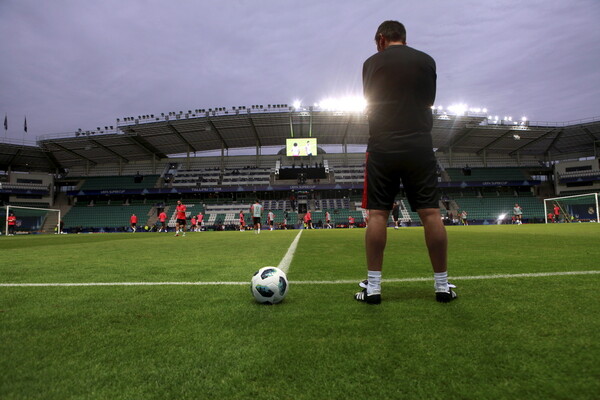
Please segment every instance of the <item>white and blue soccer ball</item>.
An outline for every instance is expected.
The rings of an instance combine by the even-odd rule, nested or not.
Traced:
[[[282,270],[272,266],[268,266],[262,268],[255,272],[251,280],[251,291],[257,302],[264,304],[275,304],[281,302],[285,297],[289,288],[289,284],[286,275]]]

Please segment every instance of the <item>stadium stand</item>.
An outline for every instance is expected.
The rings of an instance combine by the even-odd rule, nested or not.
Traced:
[[[0,202],[61,209],[66,227],[82,227],[117,230],[127,226],[130,213],[142,214],[141,223],[154,224],[158,210],[165,207],[174,225],[174,202],[183,198],[189,212],[206,211],[205,226],[237,227],[240,208],[245,212],[247,223],[251,221],[247,209],[257,196],[267,210],[273,210],[277,223],[287,211],[289,224],[299,227],[304,210],[311,210],[316,224],[329,210],[335,223],[343,227],[351,214],[359,224],[364,221],[365,211],[360,208],[365,160],[364,147],[368,138],[366,118],[360,114],[314,110],[300,112],[284,107],[267,107],[230,113],[223,110],[174,116],[168,120],[132,121],[118,124],[117,133],[95,134],[93,140],[82,134],[43,137],[36,145],[0,143],[0,162],[6,173],[0,175]],[[441,210],[450,216],[465,208],[475,223],[490,223],[504,213],[511,214],[515,202],[523,207],[525,220],[543,219],[543,199],[563,192],[570,194],[600,191],[600,168],[596,146],[600,139],[600,119],[558,124],[513,124],[489,121],[486,115],[468,112],[464,116],[434,112],[433,138],[439,170],[439,183],[442,193]],[[315,137],[320,141],[317,154],[309,158],[298,159],[286,156],[284,144],[292,131],[295,137]],[[401,220],[406,224],[418,223],[418,214],[411,212],[402,189],[399,194]],[[284,178],[280,172],[292,168],[296,172],[315,169],[324,176],[318,179]],[[28,178],[33,171],[51,178],[40,183],[39,177]],[[45,193],[26,193],[33,190]]]
[[[520,168],[508,167],[503,167],[501,168],[467,168],[469,169],[448,168],[445,170],[448,174],[451,181],[520,181],[530,179],[530,176],[526,175]],[[465,175],[466,171],[469,175]]]
[[[142,227],[146,224],[150,214],[151,206],[141,204],[125,206],[126,205],[94,205],[76,204],[63,218],[65,229],[73,230],[77,229],[84,230],[93,230],[100,229],[125,231],[129,225],[129,219],[132,214],[138,215],[138,226]]]
[[[157,175],[150,175],[148,176],[142,176],[138,183],[136,182],[135,177],[129,176],[106,176],[90,177],[86,178],[83,184],[80,188],[80,190],[103,190],[126,189],[139,189],[152,188],[156,187],[159,176]]]

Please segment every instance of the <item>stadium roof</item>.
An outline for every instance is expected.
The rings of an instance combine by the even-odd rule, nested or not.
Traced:
[[[362,113],[324,111],[266,110],[229,113],[229,112],[175,115],[171,117],[136,119],[123,123],[113,131],[80,131],[67,136],[41,138],[35,146],[0,143],[0,169],[54,171],[79,165],[137,161],[141,160],[162,159],[174,154],[181,154],[213,150],[275,146],[284,146],[287,138],[318,138],[318,145],[366,145],[368,137],[368,121]],[[600,119],[542,126],[524,122],[492,121],[480,113],[460,115],[437,114],[434,110],[433,145],[438,151],[460,153],[482,154],[529,155],[544,157],[550,153],[560,159],[561,155],[591,156],[595,154],[594,149],[600,142]]]

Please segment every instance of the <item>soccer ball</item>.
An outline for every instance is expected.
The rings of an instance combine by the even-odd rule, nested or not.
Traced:
[[[286,296],[289,286],[286,275],[283,271],[275,267],[268,266],[260,269],[254,274],[251,280],[251,291],[257,302],[264,304],[275,304],[281,302]]]

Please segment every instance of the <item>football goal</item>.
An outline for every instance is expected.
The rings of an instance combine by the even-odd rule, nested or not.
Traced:
[[[60,210],[43,208],[7,205],[0,208],[3,209],[0,216],[0,224],[4,229],[3,233],[7,235],[12,234],[47,233],[60,233],[60,225],[61,215]]]
[[[598,211],[599,204],[598,193],[585,194],[544,199],[544,212],[546,216],[546,223],[553,222],[596,222],[600,223],[600,217]]]

